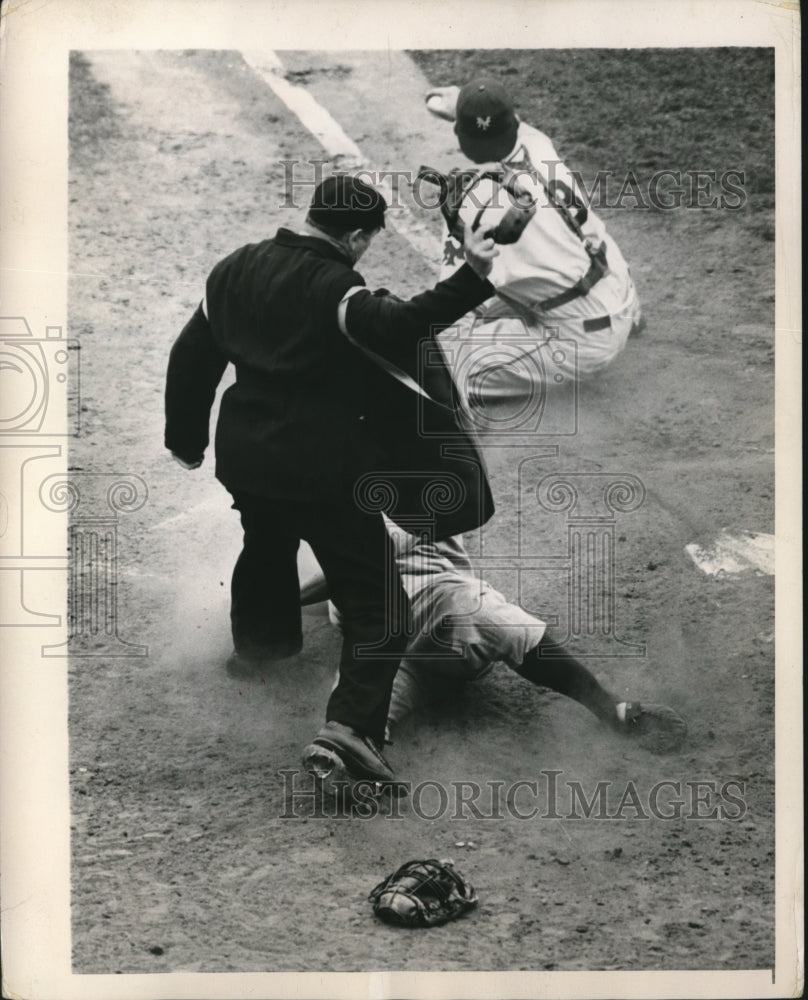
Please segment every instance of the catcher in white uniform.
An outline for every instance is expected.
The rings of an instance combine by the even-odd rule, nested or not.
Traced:
[[[444,88],[427,94],[427,106],[434,115],[453,121],[461,151],[476,164],[500,165],[515,173],[521,187],[531,193],[537,208],[516,242],[501,245],[490,276],[498,295],[444,334],[440,340],[466,397],[498,398],[531,392],[544,371],[552,370],[573,379],[594,375],[612,362],[624,348],[631,332],[642,327],[641,307],[626,261],[601,220],[580,198],[580,185],[560,159],[549,137],[519,119],[505,90],[494,81],[480,79],[463,86]],[[460,210],[460,221],[467,225],[485,224],[484,195],[477,191]],[[445,243],[442,277],[462,263],[462,244],[449,233]]]
[[[388,716],[388,736],[407,715],[431,699],[438,690],[450,694],[458,685],[484,677],[502,662],[535,685],[554,690],[581,703],[599,719],[617,732],[636,737],[641,745],[656,753],[669,753],[679,748],[686,737],[686,724],[672,709],[659,705],[622,701],[605,689],[582,663],[556,645],[549,651],[545,624],[513,603],[476,575],[459,536],[439,542],[420,541],[386,519],[387,528],[395,544],[398,570],[411,603],[414,632],[395,678]],[[326,598],[324,581],[315,562],[302,574],[301,601],[308,605]],[[339,626],[339,616],[332,604],[328,607],[332,622]]]

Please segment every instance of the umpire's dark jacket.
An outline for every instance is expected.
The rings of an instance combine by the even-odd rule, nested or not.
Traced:
[[[406,530],[430,529],[438,539],[479,527],[493,514],[493,503],[482,460],[457,403],[456,389],[432,336],[440,327],[449,325],[494,293],[466,263],[449,279],[407,301],[363,288],[366,282],[337,247],[323,240],[280,229],[274,239],[240,248],[215,266],[206,284],[206,315],[200,305],[173,345],[167,371],[165,445],[187,462],[201,458],[208,444],[210,412],[217,386],[229,361],[235,365],[236,381],[223,395],[216,432],[216,476],[230,492],[286,500],[343,502],[351,491],[364,507],[383,510]],[[427,396],[388,373],[360,348],[368,348],[419,381]],[[338,329],[338,305],[350,288],[362,288],[348,300],[346,324],[350,339]]]

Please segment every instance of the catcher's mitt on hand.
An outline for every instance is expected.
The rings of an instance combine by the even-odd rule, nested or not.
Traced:
[[[437,926],[455,918],[478,904],[475,889],[455,870],[452,860],[424,860],[413,860],[404,864],[371,891],[369,899],[373,904],[374,913],[385,921],[402,926],[421,927]]]
[[[475,232],[482,224],[497,244],[509,244],[517,241],[536,211],[536,198],[520,183],[518,173],[501,164],[488,164],[475,169],[462,170],[455,168],[447,175],[429,167],[421,166],[416,178],[435,185],[442,189],[439,204],[451,236],[462,243],[466,224]]]

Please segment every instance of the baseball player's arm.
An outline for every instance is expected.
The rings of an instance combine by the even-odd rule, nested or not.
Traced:
[[[165,445],[180,464],[187,468],[196,468],[201,464],[209,441],[209,426],[210,412],[217,388],[227,364],[227,360],[215,343],[209,323],[201,303],[172,346],[167,369],[165,393]]]

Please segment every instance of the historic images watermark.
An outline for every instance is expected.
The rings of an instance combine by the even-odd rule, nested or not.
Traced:
[[[746,172],[738,168],[709,169],[705,168],[681,169],[663,168],[641,176],[632,169],[622,173],[600,170],[588,184],[580,171],[565,169],[565,180],[555,176],[563,160],[546,160],[536,164],[547,182],[546,199],[562,195],[570,205],[595,209],[620,209],[669,211],[682,208],[736,210],[742,209],[747,204]],[[447,195],[446,187],[418,175],[418,171],[407,169],[380,169],[360,168],[350,172],[372,186],[384,189],[391,209],[406,207],[401,195],[407,191],[418,208],[430,211],[440,207]],[[283,198],[278,208],[305,209],[316,186],[333,171],[333,161],[329,159],[283,159],[279,161],[284,171]],[[503,208],[513,196],[503,185],[496,195],[503,200],[498,204],[486,196],[485,204]],[[476,207],[483,207],[472,190],[466,195]],[[512,176],[518,180],[519,166],[511,169]]]
[[[591,787],[557,769],[540,770],[536,775],[509,782],[498,780],[479,781],[460,779],[443,782],[431,779],[397,783],[397,795],[381,795],[372,781],[345,782],[349,800],[341,802],[339,796],[324,795],[309,773],[296,769],[282,769],[277,772],[283,786],[284,808],[279,819],[322,819],[342,817],[400,820],[409,815],[421,820],[530,821],[544,820],[651,821],[739,821],[747,815],[746,782],[738,779],[661,779],[647,786],[633,780],[622,782],[599,780]]]

